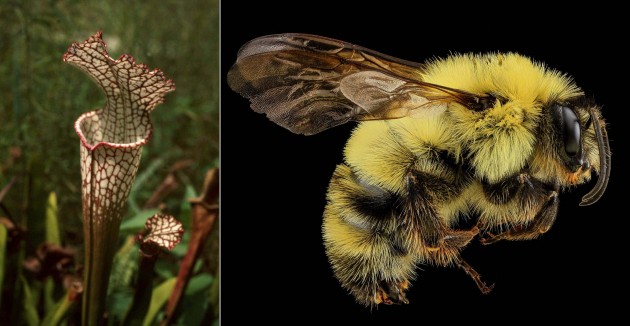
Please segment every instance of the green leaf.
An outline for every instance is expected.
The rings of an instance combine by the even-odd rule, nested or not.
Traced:
[[[195,275],[200,272],[203,267],[203,260],[198,258],[193,267],[193,275]]]
[[[206,310],[207,310],[210,303],[210,296],[209,294],[211,285],[213,282],[213,277],[208,274],[202,274],[192,277],[186,289],[182,305],[181,313],[181,317],[179,318],[179,322],[184,325],[200,325],[203,319]]]
[[[120,232],[125,235],[132,234],[144,229],[145,224],[147,219],[153,215],[159,213],[159,209],[152,209],[146,210],[140,212],[134,216],[123,221],[122,222],[120,228]]]
[[[46,227],[45,231],[46,235],[46,242],[51,244],[60,245],[61,247],[61,239],[58,218],[58,211],[57,198],[55,192],[51,192],[48,197],[45,218]],[[44,282],[44,288],[43,292],[45,311],[47,315],[54,309],[55,305],[54,293],[55,287],[54,281],[49,276]]]
[[[48,199],[48,203],[46,207],[46,242],[57,245],[61,245],[61,240],[58,221],[58,211],[57,198],[55,192],[50,192]]]
[[[216,276],[214,282],[212,284],[210,291],[210,305],[212,306],[209,308],[214,310],[214,316],[219,316],[220,285],[219,276],[218,272]]]
[[[110,319],[115,324],[123,319],[125,314],[132,302],[134,293],[131,286],[134,275],[138,268],[138,252],[139,248],[135,240],[135,236],[128,236],[124,243],[120,248],[114,257],[112,272],[110,276],[110,283],[108,289],[107,304],[108,310],[111,316]]]
[[[129,208],[132,212],[137,213],[141,213],[141,209],[137,202],[136,198],[138,191],[150,177],[154,176],[156,172],[164,163],[164,158],[157,158],[152,161],[149,164],[145,169],[138,174],[133,184],[128,198]]]
[[[182,235],[182,240],[178,246],[174,247],[171,253],[177,257],[181,258],[185,256],[188,250],[188,246],[190,237],[190,228],[185,228],[185,232],[183,236]]]
[[[0,222],[0,289],[4,288],[3,284],[5,267],[6,244],[8,235],[6,227],[2,224]],[[0,306],[2,306],[1,303],[1,298],[2,296],[0,294]]]
[[[60,325],[65,318],[70,308],[75,302],[68,300],[68,291],[55,305],[51,311],[47,313],[41,325],[44,326],[55,326]]]
[[[191,206],[188,200],[197,197],[198,195],[193,187],[187,184],[184,196],[181,202],[180,210],[179,219],[184,227],[185,232],[179,245],[172,249],[171,253],[177,257],[181,258],[185,256],[188,250],[188,246],[191,232],[192,228],[192,215]]]
[[[23,293],[24,294],[23,301],[23,312],[24,322],[29,326],[38,326],[40,323],[40,321],[37,310],[31,290],[30,286],[24,276],[20,275],[20,279],[22,283]]]
[[[54,300],[54,293],[55,285],[54,281],[52,277],[47,277],[44,281],[44,287],[43,291],[44,299],[44,303],[45,313],[47,314],[54,310],[56,304]]]
[[[212,162],[209,168],[207,169],[211,168],[215,168],[215,167],[219,168],[220,166],[220,161],[218,157],[216,157]]]
[[[192,226],[191,215],[192,215],[190,202],[187,200],[194,198],[198,196],[194,188],[190,185],[186,185],[186,188],[183,200],[181,202],[180,210],[179,219],[186,230],[192,230]]]
[[[143,323],[143,326],[151,326],[156,316],[162,307],[167,301],[175,285],[177,278],[172,278],[165,281],[156,287],[154,289],[151,299],[151,303],[148,311]]]
[[[114,291],[113,290],[109,296],[108,294],[108,310],[111,316],[110,319],[114,325],[120,325],[127,311],[132,304],[133,300],[134,293],[131,287],[125,288],[120,288]]]
[[[209,274],[200,274],[190,279],[190,281],[186,289],[185,294],[188,295],[193,295],[199,292],[209,289],[212,283],[214,278]]]
[[[172,261],[168,261],[164,259],[158,259],[155,266],[155,272],[160,278],[164,279],[168,279],[176,276],[178,272],[178,264],[173,264],[173,262]],[[179,246],[179,245],[175,247],[176,248],[180,247]]]

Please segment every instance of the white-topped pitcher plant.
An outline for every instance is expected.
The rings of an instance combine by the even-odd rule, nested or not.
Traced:
[[[172,80],[166,80],[162,72],[157,69],[150,71],[144,64],[137,64],[131,55],[122,55],[116,61],[108,55],[100,31],[82,43],[73,43],[64,55],[63,60],[85,71],[102,89],[106,96],[105,106],[101,109],[83,114],[77,120],[74,127],[80,139],[80,145],[85,253],[85,290],[83,298],[82,325],[99,325],[102,321],[109,277],[113,258],[116,248],[119,228],[124,212],[124,208],[137,172],[140,160],[142,146],[148,142],[152,133],[152,125],[149,115],[156,106],[164,101],[165,94],[176,89]]]

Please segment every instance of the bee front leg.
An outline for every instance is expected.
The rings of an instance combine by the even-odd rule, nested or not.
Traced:
[[[548,199],[532,221],[528,224],[519,228],[513,228],[505,232],[495,235],[489,234],[489,237],[480,238],[480,242],[485,245],[494,243],[501,240],[528,240],[533,239],[547,232],[551,227],[555,221],[558,209],[559,203],[558,195],[556,191],[552,191]]]

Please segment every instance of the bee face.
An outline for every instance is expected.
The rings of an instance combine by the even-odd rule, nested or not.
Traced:
[[[585,196],[581,205],[588,205],[594,203],[601,195],[607,184],[610,171],[610,151],[604,121],[601,116],[599,107],[591,103],[583,104],[578,102],[577,104],[569,103],[555,103],[549,106],[548,113],[551,117],[550,125],[543,124],[543,128],[548,128],[554,130],[550,135],[552,139],[541,138],[541,141],[548,141],[553,144],[555,148],[549,148],[548,154],[553,156],[557,167],[549,170],[555,171],[558,178],[558,183],[563,186],[572,186],[587,182],[591,177],[593,170],[597,171],[600,176],[597,183],[591,192]],[[546,171],[548,175],[554,174]]]

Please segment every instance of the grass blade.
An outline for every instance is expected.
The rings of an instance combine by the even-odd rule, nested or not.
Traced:
[[[45,230],[47,243],[61,246],[61,239],[58,218],[58,212],[57,197],[54,191],[49,194],[46,210],[45,219],[46,226]],[[43,292],[44,298],[44,306],[46,314],[49,314],[54,309],[56,304],[54,297],[55,285],[54,280],[50,277],[44,280],[44,288]]]
[[[36,302],[34,302],[33,293],[32,295],[31,289],[26,279],[21,274],[20,279],[22,283],[23,293],[23,316],[25,324],[29,326],[36,326],[40,325],[39,317],[36,306]]]
[[[176,278],[172,278],[167,280],[158,286],[154,289],[153,294],[151,298],[151,303],[148,311],[143,323],[143,326],[148,326],[152,325],[158,313],[162,307],[167,301],[174,287],[176,282]]]
[[[55,326],[60,325],[65,318],[73,304],[75,303],[76,293],[74,289],[70,289],[56,304],[53,309],[49,312],[47,314],[42,322],[41,326]]]
[[[46,207],[46,242],[53,244],[60,245],[61,247],[61,240],[58,219],[58,213],[57,198],[55,192],[50,192],[48,199],[48,203]]]
[[[7,229],[4,225],[0,223],[0,288],[3,288],[3,284],[5,267],[5,263],[6,247],[8,235]],[[1,301],[2,297],[0,294],[0,306],[3,306],[2,305]]]

